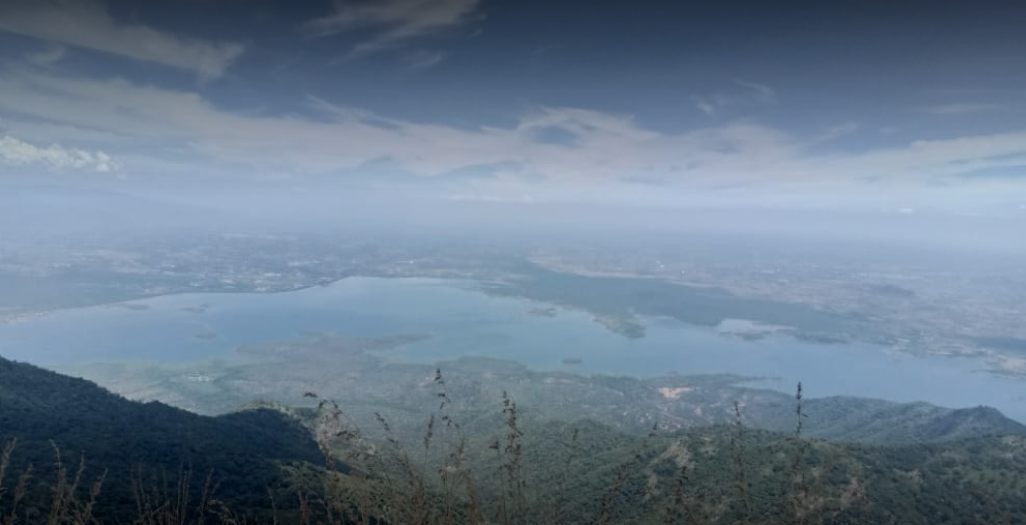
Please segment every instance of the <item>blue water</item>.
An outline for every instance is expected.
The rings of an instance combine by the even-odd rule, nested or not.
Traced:
[[[731,373],[772,378],[758,384],[790,392],[801,379],[809,396],[854,395],[904,401],[925,401],[952,407],[990,405],[1021,421],[1026,421],[1026,381],[997,376],[981,371],[987,364],[976,358],[917,358],[868,344],[818,344],[777,336],[753,342],[721,335],[714,330],[687,325],[673,320],[647,319],[647,337],[631,341],[596,324],[588,313],[560,309],[554,318],[533,315],[528,311],[540,305],[516,299],[487,296],[473,289],[473,283],[427,279],[348,278],[328,286],[277,294],[181,294],[131,302],[135,309],[112,305],[62,311],[0,326],[0,355],[42,365],[62,365],[125,360],[184,362],[232,356],[236,347],[245,343],[304,338],[316,333],[330,332],[345,336],[368,337],[402,334],[428,334],[432,337],[382,354],[391,361],[431,363],[468,355],[488,356],[515,360],[537,369],[646,376],[670,373]],[[566,358],[583,360],[579,365],[563,365]]]

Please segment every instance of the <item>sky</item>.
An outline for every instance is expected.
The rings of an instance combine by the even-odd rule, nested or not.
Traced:
[[[1026,4],[1020,2],[717,2],[715,6],[675,1],[624,2],[456,0],[351,0],[295,2],[263,0],[4,0],[0,2],[0,182],[172,196],[208,203],[289,195],[324,204],[337,197],[483,203],[614,203],[650,206],[770,208],[1000,216],[1026,221]]]

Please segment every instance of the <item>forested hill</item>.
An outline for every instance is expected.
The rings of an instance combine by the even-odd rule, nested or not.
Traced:
[[[1026,523],[1026,438],[1015,435],[978,437],[900,446],[863,445],[806,438],[804,433],[774,432],[722,424],[672,431],[655,430],[645,437],[595,421],[546,421],[515,417],[531,409],[496,403],[492,416],[480,414],[464,435],[449,423],[470,415],[435,406],[425,425],[437,422],[429,450],[430,430],[412,441],[379,443],[359,437],[352,427],[339,426],[330,447],[361,475],[341,475],[335,491],[323,483],[324,460],[308,429],[274,410],[249,410],[215,418],[196,415],[158,403],[136,403],[112,394],[88,382],[0,358],[0,444],[18,438],[5,475],[0,477],[0,516],[10,513],[19,474],[34,465],[27,496],[15,512],[21,523],[46,523],[56,493],[69,495],[81,456],[86,466],[74,494],[87,502],[91,483],[106,472],[96,508],[97,522],[65,520],[61,523],[146,523],[145,500],[192,509],[212,499],[257,523],[285,522],[298,522],[300,496],[319,493],[327,504],[315,504],[313,523],[336,523],[322,515],[329,504],[359,516],[378,516],[383,510],[421,516],[426,524],[477,523],[466,495],[466,480],[475,479],[478,510],[495,523],[733,523],[959,524]],[[955,413],[955,427],[994,416],[984,408]],[[186,505],[175,491],[183,470],[194,474]],[[62,452],[67,483],[58,483],[52,439]],[[218,482],[214,492],[203,499],[204,476],[211,471]],[[173,523],[201,523],[197,510],[181,514]],[[208,508],[202,514],[208,523],[232,523]],[[416,451],[428,464],[409,463],[403,449]],[[352,454],[357,448],[373,454]],[[517,500],[506,500],[513,489]]]
[[[974,437],[1019,435],[1026,436],[1026,426],[1009,418],[996,409],[984,406],[968,408],[952,409],[921,402],[909,403],[897,403],[883,400],[842,396],[806,400],[806,410],[809,418],[808,431],[810,436],[837,441],[882,445],[937,443]],[[786,432],[793,428],[793,396],[770,398],[764,395],[765,405],[749,411],[751,425],[767,430]]]
[[[937,444],[874,446],[809,439],[796,440],[789,434],[717,425],[670,434],[633,437],[600,424],[581,422],[570,425],[549,424],[524,428],[524,463],[537,477],[548,476],[558,488],[562,479],[574,480],[572,486],[562,493],[550,485],[539,487],[533,499],[578,517],[576,523],[601,523],[603,497],[614,503],[605,512],[608,523],[631,524],[667,523],[738,524],[824,524],[989,525],[1001,523],[1026,523],[1026,438],[1015,436],[976,437]],[[573,461],[564,469],[565,442],[574,435]],[[614,494],[609,491],[616,481],[622,484]],[[478,470],[488,472],[492,465],[481,465]],[[743,492],[737,480],[745,479]]]
[[[158,403],[136,403],[110,393],[87,381],[61,375],[30,365],[0,358],[0,445],[18,439],[11,460],[13,470],[32,464],[36,483],[51,483],[55,475],[55,445],[60,449],[66,469],[73,475],[81,457],[86,462],[82,485],[90,484],[106,470],[98,512],[110,516],[136,516],[136,501],[131,492],[134,480],[149,485],[154,473],[163,485],[165,475],[173,488],[181,471],[191,471],[197,491],[210,471],[220,483],[217,496],[234,504],[257,508],[269,507],[268,489],[280,485],[279,462],[306,461],[323,464],[320,451],[305,428],[276,412],[267,410],[247,411],[214,418],[197,415]],[[8,472],[7,486],[16,472]]]

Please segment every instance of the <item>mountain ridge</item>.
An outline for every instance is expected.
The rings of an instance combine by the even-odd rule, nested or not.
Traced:
[[[813,514],[840,524],[888,523],[935,524],[1014,522],[1026,519],[1026,436],[976,436],[933,442],[883,446],[822,440],[788,432],[762,430],[734,422],[665,430],[652,427],[646,435],[584,417],[568,421],[544,420],[533,400],[521,399],[514,421],[498,402],[488,413],[447,408],[446,419],[416,417],[422,433],[412,440],[395,436],[411,447],[419,447],[429,421],[457,421],[468,437],[465,459],[473,465],[485,503],[490,505],[502,492],[511,455],[499,443],[516,434],[523,445],[522,465],[528,480],[529,516],[540,519],[553,509],[564,508],[565,523],[595,523],[607,518],[621,524],[663,522],[682,469],[689,475],[686,502],[704,523],[731,524],[741,498],[751,497],[751,523],[777,523],[789,498],[801,496]],[[287,503],[322,482],[323,458],[309,431],[321,414],[285,405],[252,405],[241,411],[215,417],[197,415],[156,402],[134,402],[109,392],[91,382],[0,358],[0,444],[18,436],[17,465],[35,464],[43,484],[54,460],[50,439],[55,437],[68,458],[85,457],[85,480],[109,473],[97,511],[105,524],[135,519],[134,487],[186,469],[198,474],[213,470],[219,481],[218,498],[242,513],[269,523],[275,514],[297,516]],[[402,445],[366,436],[347,441],[353,427],[344,426],[327,435],[338,458],[355,444],[384,455],[402,454]],[[976,407],[945,412],[947,417],[929,419],[947,436],[968,421],[1006,420],[994,409]],[[452,457],[455,436],[448,423],[436,429],[434,456],[424,455],[423,477],[448,471],[430,467],[436,457]],[[374,470],[353,462],[357,476],[342,475],[349,495],[385,482]],[[27,523],[43,520],[50,491],[42,484],[41,496],[23,506]],[[739,465],[748,472],[748,495],[739,495],[735,487]],[[828,399],[823,405],[802,404],[811,411],[844,405],[845,399]],[[449,395],[460,396],[481,385],[465,388],[448,379]],[[927,404],[896,405],[903,411],[931,410]],[[347,414],[372,410],[341,401]],[[435,395],[427,411],[434,416],[442,411]],[[10,495],[0,495],[0,508],[6,508]],[[344,499],[342,505],[359,505],[360,501]],[[639,381],[625,385],[644,389]],[[200,498],[197,486],[190,497]],[[746,418],[756,411],[749,405]]]
[[[322,463],[320,450],[306,429],[296,421],[269,410],[239,412],[217,417],[201,416],[157,402],[139,403],[110,392],[87,380],[61,375],[35,366],[0,358],[0,445],[18,439],[11,459],[21,465],[33,465],[34,478],[49,481],[55,474],[55,449],[60,450],[66,466],[73,467],[82,459],[87,477],[98,477],[104,470],[108,480],[119,479],[118,483],[107,482],[105,506],[99,510],[115,516],[131,516],[135,511],[131,484],[124,481],[147,477],[147,472],[162,476],[190,473],[197,478],[213,472],[222,489],[222,497],[256,508],[268,507],[266,489],[280,485],[280,464],[296,461]]]

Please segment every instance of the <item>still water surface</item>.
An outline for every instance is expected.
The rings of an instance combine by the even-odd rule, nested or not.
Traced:
[[[399,362],[436,362],[467,355],[487,356],[515,360],[536,369],[647,376],[671,373],[728,373],[774,378],[755,384],[791,392],[800,378],[809,396],[853,395],[903,401],[921,400],[952,407],[990,405],[1019,420],[1026,421],[1026,381],[1001,377],[981,371],[987,364],[977,359],[913,357],[868,344],[818,344],[778,336],[752,341],[722,335],[712,328],[691,326],[674,320],[647,319],[647,336],[633,341],[603,328],[585,312],[556,308],[554,317],[540,316],[531,310],[546,306],[511,298],[490,296],[477,291],[473,282],[426,279],[361,278],[344,279],[328,286],[275,294],[183,294],[157,297],[128,303],[61,311],[0,327],[0,354],[13,359],[53,366],[104,361],[137,360],[163,362],[184,362],[231,356],[238,345],[255,342],[296,339],[327,331],[354,338],[405,334],[430,334],[429,338],[383,353],[386,359]]]

